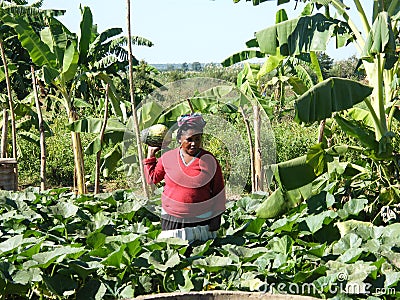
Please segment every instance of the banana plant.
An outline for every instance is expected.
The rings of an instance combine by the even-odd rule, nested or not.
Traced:
[[[81,97],[83,101],[90,105],[95,111],[97,107],[102,107],[98,101],[103,95],[101,79],[100,81],[98,77],[90,75],[102,72],[111,77],[119,77],[121,81],[125,80],[127,65],[128,67],[128,54],[125,48],[127,44],[127,37],[121,36],[122,28],[111,28],[99,33],[97,31],[97,26],[86,26],[90,31],[86,32],[86,40],[88,44],[81,47],[85,48],[86,56],[80,62],[79,67],[84,75],[77,90],[77,97]],[[114,96],[111,100],[113,111],[118,116],[123,117],[127,114],[126,110],[130,105],[128,101],[120,103]],[[132,39],[134,44],[138,46],[145,46],[149,47],[154,46],[152,42],[142,37],[134,36]],[[135,57],[131,57],[135,66],[139,63]],[[99,113],[102,114],[102,108]]]
[[[17,16],[10,14],[4,9],[0,9],[0,19],[3,24],[10,27],[18,34],[18,38],[24,48],[28,51],[33,63],[42,69],[44,82],[55,87],[62,96],[62,102],[66,111],[70,122],[75,121],[77,117],[71,92],[75,86],[73,80],[76,74],[77,67],[79,56],[76,37],[64,26],[54,18],[48,18],[48,26],[41,31],[39,36],[28,23],[23,19]],[[82,150],[79,133],[71,133],[77,182],[78,193],[85,193],[85,188]]]
[[[357,140],[362,146],[361,148],[345,146],[346,150],[358,151],[378,164],[383,176],[384,189],[397,189],[392,195],[398,195],[398,188],[393,185],[395,178],[391,176],[386,162],[393,164],[395,169],[399,170],[398,162],[395,157],[391,143],[394,134],[391,130],[393,119],[398,116],[399,58],[396,42],[399,38],[400,0],[373,1],[373,15],[370,23],[367,18],[364,10],[359,0],[353,0],[361,20],[362,30],[358,29],[348,13],[344,1],[335,0],[321,1],[315,0],[308,3],[306,7],[307,13],[298,18],[281,22],[255,33],[255,38],[247,43],[268,57],[265,66],[276,66],[279,62],[279,57],[294,57],[310,53],[311,60],[317,51],[325,51],[329,40],[334,37],[338,47],[350,42],[354,44],[359,53],[360,61],[366,72],[370,87],[355,81],[338,78],[330,78],[322,80],[299,97],[295,102],[296,120],[305,123],[311,123],[333,117],[342,130]],[[290,207],[297,204],[312,194],[302,193],[302,189],[324,174],[332,158],[326,152],[335,152],[318,143],[317,150],[312,148],[304,158],[273,167],[273,172],[279,184],[279,189],[266,200],[264,207],[260,209],[259,215],[269,218],[280,214]],[[322,7],[335,9],[340,19],[332,18],[329,14],[311,13],[310,8]],[[297,174],[305,174],[311,170],[314,175],[291,179],[299,185],[285,185],[288,174],[293,174],[295,169]],[[353,106],[361,102],[368,108],[361,112]],[[253,5],[259,5],[262,1],[253,1]],[[282,0],[278,4],[290,2],[290,0]],[[371,126],[366,126],[365,119],[368,119]],[[283,209],[275,210],[271,207],[279,207]],[[291,172],[279,172],[287,169]]]
[[[337,46],[342,46],[346,42],[351,41],[355,44],[367,74],[368,81],[374,88],[369,99],[364,99],[374,120],[375,134],[377,141],[387,134],[389,130],[387,116],[388,108],[393,108],[393,101],[396,96],[396,85],[395,76],[398,72],[399,57],[396,51],[396,39],[399,35],[400,1],[396,0],[380,2],[374,1],[372,25],[367,19],[363,8],[358,0],[354,0],[361,19],[366,38],[361,35],[361,30],[357,28],[347,12],[348,7],[341,1],[336,0],[324,1],[311,1],[313,2],[331,6],[336,9],[337,13],[342,16],[344,20],[333,19],[318,13],[283,22],[257,32],[255,40],[261,52],[272,56],[277,55],[292,56],[315,51],[325,51],[330,38],[334,36],[339,42]],[[322,118],[318,117],[304,121],[316,121]],[[336,110],[327,110],[328,114],[332,114]],[[279,4],[289,2],[280,0]],[[309,30],[301,32],[306,26]],[[252,4],[258,5],[260,1]],[[325,101],[321,97],[320,102]]]
[[[8,110],[4,108],[3,111],[2,143],[1,157],[6,157],[7,132],[8,128],[9,118],[10,116],[11,125],[12,147],[12,157],[17,158],[17,138],[13,98],[12,93],[18,89],[13,90],[12,87],[16,85],[12,83],[12,78],[11,73],[16,74],[16,65],[14,65],[9,57],[11,56],[8,46],[12,47],[11,45],[15,40],[8,30],[3,27],[5,26],[0,26],[0,49],[3,67],[1,77],[5,81],[8,100]],[[16,9],[14,5],[18,4],[25,5],[28,3],[23,0],[21,4],[15,1],[9,1],[11,4],[0,3],[0,6],[8,8],[13,13],[19,13],[23,12],[25,15],[30,14],[34,14],[35,7],[21,6],[20,9]],[[17,51],[13,48],[12,55],[15,61],[21,60],[21,51]],[[24,74],[23,67],[18,70],[22,74]]]
[[[79,38],[54,17],[50,16],[46,18],[46,22],[47,26],[42,29],[39,35],[35,32],[28,22],[18,16],[11,14],[4,8],[0,8],[0,21],[11,28],[18,34],[18,38],[23,46],[28,52],[34,64],[41,68],[42,72],[42,79],[45,83],[53,88],[61,95],[60,100],[66,111],[70,123],[76,122],[79,118],[77,110],[78,103],[80,99],[76,98],[76,89],[82,81],[81,79],[87,70],[79,67],[86,64],[94,50],[90,48],[91,39],[90,39],[93,27],[93,17],[89,7],[84,7],[81,9],[82,17]],[[84,193],[86,190],[85,186],[84,161],[80,136],[80,132],[71,132],[72,143],[74,155],[77,189],[79,193]],[[111,101],[117,114],[122,115],[121,109],[119,103]],[[100,35],[100,40],[104,37]]]

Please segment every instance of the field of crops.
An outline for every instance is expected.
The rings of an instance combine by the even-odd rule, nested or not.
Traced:
[[[336,296],[336,299],[360,298],[377,299],[371,296],[393,298],[399,286],[400,269],[400,223],[379,227],[354,219],[365,207],[367,202],[364,198],[352,199],[344,204],[339,203],[327,192],[312,198],[288,213],[286,217],[275,220],[267,220],[256,217],[257,209],[264,198],[263,194],[255,194],[229,203],[218,238],[202,244],[196,242],[190,245],[185,241],[178,239],[156,239],[161,230],[157,210],[159,199],[155,199],[146,204],[154,210],[144,208],[143,200],[130,191],[122,190],[107,194],[74,196],[65,188],[39,193],[35,190],[16,193],[3,191],[0,195],[0,294],[7,299],[27,298],[32,299],[104,299],[127,298],[145,294],[176,291],[233,290],[314,295],[318,297]]]

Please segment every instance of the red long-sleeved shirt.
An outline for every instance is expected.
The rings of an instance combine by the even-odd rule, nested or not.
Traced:
[[[221,168],[214,156],[203,148],[198,156],[189,165],[185,165],[180,156],[180,147],[164,153],[158,160],[154,157],[143,160],[145,168],[147,183],[157,183],[164,179],[165,183],[162,195],[162,207],[170,215],[181,218],[194,218],[210,211],[214,217],[225,210],[225,204],[226,200],[224,184]]]

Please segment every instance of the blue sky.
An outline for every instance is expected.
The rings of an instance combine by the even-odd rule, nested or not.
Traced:
[[[297,10],[294,10],[295,2],[277,6],[275,0],[255,7],[249,2],[242,1],[236,4],[231,0],[131,0],[132,34],[144,37],[154,42],[154,47],[133,47],[134,55],[139,59],[143,59],[150,63],[190,63],[198,61],[203,63],[220,62],[230,55],[245,49],[245,42],[253,37],[255,32],[274,24],[276,11],[280,8],[285,8],[290,18],[301,14],[303,4],[299,3]],[[67,14],[59,19],[73,32],[79,32],[80,13],[79,5],[87,6],[91,8],[94,17],[94,21],[98,26],[100,32],[108,28],[119,27],[126,31],[126,0],[45,0],[43,8],[65,9]],[[343,59],[357,53],[355,48],[351,45],[337,51],[332,45],[327,52],[333,59]]]

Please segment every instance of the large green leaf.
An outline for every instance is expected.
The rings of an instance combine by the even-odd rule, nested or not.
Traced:
[[[85,118],[87,119],[82,119],[74,122],[69,125],[70,130],[74,132],[82,132],[95,133],[99,133],[101,129],[103,120],[99,118]]]
[[[106,74],[102,72],[98,72],[96,73],[92,73],[87,75],[90,76],[96,77],[100,79],[109,85],[109,96],[112,109],[115,115],[119,117],[126,118],[126,109],[124,105],[123,99],[120,96],[114,84],[112,79]]]
[[[75,204],[68,202],[60,202],[55,205],[49,208],[49,209],[52,213],[55,216],[59,216],[63,218],[63,219],[67,219],[71,217],[74,217],[77,213],[79,208]]]
[[[284,58],[284,57],[279,55],[275,56],[274,55],[270,55],[261,68],[257,76],[258,79],[267,74],[271,72],[275,69],[277,68]]]
[[[57,59],[55,54],[51,52],[49,48],[46,44],[42,42],[38,36],[30,26],[27,22],[19,18],[12,18],[11,16],[4,13],[4,10],[0,10],[0,19],[4,24],[9,26],[13,28],[17,33],[22,46],[28,51],[31,58],[33,62],[39,66],[47,66],[47,69],[52,78],[58,77],[57,64]]]
[[[296,110],[296,120],[307,123],[318,121],[331,117],[332,113],[352,108],[355,104],[359,103],[372,93],[373,88],[352,80],[340,78],[332,77],[316,85],[296,100],[295,106]]]
[[[308,184],[312,182],[316,177],[313,168],[307,161],[307,156],[305,155],[300,157],[287,161],[277,164],[272,168],[275,168],[274,173],[276,179],[281,187],[285,190],[293,190],[299,188]]]
[[[92,34],[93,21],[93,17],[91,11],[89,7],[85,6],[82,10],[82,19],[80,24],[80,28],[81,32],[79,43],[79,62],[84,62],[86,59],[88,52]]]
[[[40,31],[40,37],[41,41],[45,43],[49,47],[50,51],[54,53],[57,58],[57,63],[60,67],[63,59],[65,49],[67,46],[68,39],[66,30],[64,25],[52,19],[50,22],[50,26],[45,28]]]
[[[324,224],[327,224],[334,219],[337,215],[337,213],[331,210],[326,210],[319,214],[307,216],[304,220],[310,232],[313,234],[322,228]]]
[[[257,217],[265,219],[274,218],[282,215],[292,208],[296,206],[306,199],[312,195],[312,184],[310,183],[305,185],[298,188],[287,191],[283,191],[280,187],[276,190],[257,208],[256,213]],[[301,175],[298,176],[301,177]]]
[[[74,292],[77,288],[78,287],[78,283],[71,278],[70,276],[66,276],[62,274],[56,274],[53,276],[49,276],[51,277],[46,276],[44,277],[44,281],[48,287],[50,291],[61,297],[62,296],[69,293],[70,294]]]
[[[284,193],[279,187],[278,189],[273,192],[260,206],[256,211],[257,217],[262,218],[268,219],[269,218],[273,218],[285,212],[286,208],[286,204],[287,202],[285,198]]]
[[[312,51],[325,51],[327,46],[328,41],[340,24],[338,20],[328,18],[319,13],[311,16],[305,16],[279,23],[260,31],[256,32],[256,36],[261,52],[268,54],[275,55],[279,53],[284,56],[295,55]]]
[[[16,235],[0,243],[0,255],[4,255],[3,254],[11,251],[22,245],[24,240],[23,235]]]
[[[53,250],[39,253],[32,256],[32,258],[36,263],[35,267],[39,267],[46,268],[50,265],[57,260],[60,261],[66,256],[77,257],[81,256],[81,255],[87,251],[84,247],[80,247],[62,246],[63,247],[56,248]]]
[[[298,77],[308,89],[312,88],[314,85],[313,79],[312,78],[305,68],[301,65],[296,65],[294,66],[296,77]]]
[[[219,272],[222,270],[234,267],[232,259],[228,257],[213,256],[209,256],[203,259],[199,259],[194,261],[193,264],[194,267],[203,269],[210,273],[213,272]]]
[[[63,58],[62,72],[61,76],[63,77],[63,82],[67,82],[74,78],[78,65],[79,54],[77,51],[75,41],[68,41],[68,45],[65,51]]]
[[[351,136],[356,138],[364,147],[374,150],[377,154],[379,151],[379,142],[376,141],[375,137],[375,133],[371,130],[361,127],[359,122],[352,120],[345,119],[338,115],[336,115],[335,118],[336,121],[344,132]]]
[[[221,247],[225,250],[230,254],[229,256],[238,262],[239,260],[244,262],[248,262],[253,261],[260,256],[269,250],[264,247],[247,248],[247,247],[229,244]]]
[[[293,77],[289,77],[287,81],[292,86],[293,90],[297,95],[301,95],[308,91],[308,88],[301,79],[296,76],[291,76]]]
[[[372,116],[370,111],[357,107],[353,107],[353,108],[348,110],[348,115],[354,120],[362,122],[362,124],[368,127],[373,128],[374,128],[374,120]]]
[[[8,63],[7,65],[8,69],[8,72],[9,76],[10,76],[18,70],[16,65],[12,63]],[[1,66],[0,69],[0,82],[2,82],[6,77],[5,78],[4,66]]]
[[[154,250],[150,255],[148,259],[148,262],[156,269],[163,271],[165,271],[170,268],[173,268],[180,263],[180,259],[179,254],[177,251],[170,249],[164,251],[160,250]]]
[[[370,61],[374,57],[379,54],[385,53],[387,58],[385,66],[386,70],[392,68],[397,60],[396,51],[396,47],[395,36],[392,27],[390,18],[387,12],[382,12],[378,14],[378,15],[368,35],[362,54],[362,58]]]
[[[264,58],[265,56],[265,54],[257,50],[245,50],[234,54],[226,59],[221,63],[224,67],[227,67],[236,64],[236,63],[251,59],[252,58]]]
[[[124,141],[132,140],[135,137],[133,133],[129,131],[120,131],[108,130],[111,129],[107,127],[105,133],[103,137],[103,143],[101,146],[100,141],[100,140],[98,136],[93,140],[89,143],[84,152],[89,155],[95,154],[96,153],[104,147],[104,145],[109,146],[115,146],[115,145]],[[129,158],[125,158],[128,159],[129,161]]]
[[[101,166],[101,169],[104,177],[108,177],[111,172],[117,167],[118,163],[122,157],[122,155],[121,144],[117,144],[111,151],[104,156],[103,162]]]
[[[288,17],[286,11],[283,9],[281,9],[277,11],[275,18],[275,23],[277,24],[288,20]]]
[[[155,120],[158,119],[158,118],[163,111],[163,107],[159,104],[156,102],[147,102],[142,105],[138,110],[139,115],[139,119],[140,129],[147,128],[155,124]]]
[[[313,167],[314,172],[316,175],[320,175],[326,171],[327,167],[327,161],[329,158],[328,154],[324,151],[322,143],[321,143],[311,146],[307,152],[307,157],[306,162]]]

